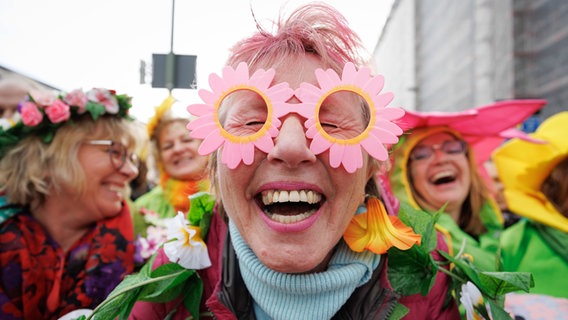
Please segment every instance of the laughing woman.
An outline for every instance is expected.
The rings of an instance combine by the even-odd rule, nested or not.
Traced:
[[[470,255],[474,263],[484,270],[500,270],[498,255],[499,241],[503,228],[503,219],[498,206],[490,192],[479,165],[489,159],[491,151],[503,141],[505,133],[522,136],[522,132],[512,129],[545,104],[544,100],[509,100],[456,113],[426,112],[407,112],[399,121],[405,128],[405,135],[394,149],[390,183],[397,198],[415,207],[431,212],[443,211],[438,220],[437,229],[443,233],[452,253],[457,253],[465,244],[464,252]]]
[[[165,223],[166,219],[175,217],[178,212],[187,213],[190,206],[189,196],[198,192],[209,191],[210,183],[207,172],[209,157],[200,155],[197,150],[201,141],[191,137],[186,127],[189,122],[188,118],[175,116],[171,109],[175,99],[171,95],[156,110],[154,117],[150,119],[147,126],[150,143],[150,149],[157,165],[159,176],[159,184],[147,193],[139,197],[135,202],[136,209],[133,217],[134,221],[137,250],[137,263],[143,262],[151,256],[165,240]]]
[[[392,288],[387,276],[388,262],[386,251],[394,245],[406,251],[421,240],[409,227],[390,221],[379,198],[373,176],[389,157],[384,143],[394,143],[402,130],[390,121],[402,115],[402,109],[386,107],[393,96],[381,93],[383,77],[372,75],[359,56],[360,40],[347,25],[345,17],[327,5],[316,3],[303,6],[293,12],[289,18],[280,20],[275,34],[262,30],[236,44],[221,75],[212,75],[209,80],[212,91],[199,91],[204,103],[191,105],[187,109],[198,118],[189,124],[192,136],[202,140],[199,152],[212,155],[211,177],[218,202],[205,238],[211,260],[198,271],[203,284],[202,308],[189,310],[192,299],[161,303],[137,302],[130,319],[163,319],[167,314],[175,320],[207,314],[217,319],[386,319],[402,305],[406,306],[409,319],[458,319],[459,314],[455,300],[448,299],[449,277],[440,271],[425,294],[399,294]],[[195,247],[193,239],[201,233],[194,228],[182,241]],[[173,257],[166,248],[156,261],[156,265],[165,263]],[[399,238],[380,238],[387,230],[398,233]],[[445,251],[445,245],[432,237],[432,245]],[[374,223],[366,229],[368,220]]]
[[[86,93],[78,90],[56,96],[50,93],[33,93],[20,105],[21,121],[6,131],[0,129],[0,191],[4,192],[15,214],[0,225],[0,319],[56,319],[74,310],[95,308],[134,267],[133,227],[129,209],[126,203],[129,182],[136,177],[138,160],[133,153],[136,142],[129,119],[130,98],[105,89],[94,89]]]

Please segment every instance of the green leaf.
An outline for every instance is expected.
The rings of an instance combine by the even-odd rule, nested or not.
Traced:
[[[435,262],[428,252],[425,252],[422,247],[414,246],[407,250],[403,251],[393,247],[388,250],[388,264],[387,275],[393,289],[397,292],[403,295],[410,295],[418,293],[425,295],[430,291],[434,283],[437,270]]]
[[[88,318],[89,320],[94,316],[99,319],[114,319],[120,315],[129,314],[132,308],[133,303],[137,300],[140,291],[139,284],[144,282],[146,277],[138,273],[127,275],[123,280],[95,310]],[[122,315],[120,319],[123,319]]]
[[[533,286],[534,288],[534,280],[531,272],[483,272],[478,275],[481,282],[481,286],[487,289],[487,294],[492,297],[505,294],[510,292],[522,290],[528,293]]]
[[[492,317],[491,318],[491,319],[498,320],[512,320],[511,316],[510,315],[507,311],[505,311],[503,307],[495,301],[491,300],[488,300],[487,303],[489,303],[490,308]],[[486,318],[489,319],[489,317]]]
[[[195,319],[199,319],[200,313],[199,314],[200,305],[203,289],[203,283],[196,272],[195,278],[200,281],[195,281],[187,282],[186,288],[185,290],[186,294],[184,298],[184,305],[186,308]]]
[[[451,256],[443,251],[439,251],[442,256],[443,256],[454,264],[454,268],[453,272],[457,274],[463,274],[467,279],[463,280],[462,283],[456,284],[457,289],[468,280],[475,284],[484,295],[492,299],[496,299],[500,296],[509,292],[522,290],[528,292],[530,288],[534,286],[534,281],[531,273],[523,272],[485,272],[480,270],[467,259],[461,259]]]
[[[440,250],[437,251],[446,259],[454,264],[454,268],[453,272],[463,275],[472,282],[483,292],[482,288],[479,286],[481,282],[479,278],[480,271],[472,264],[470,260],[456,258],[445,252]],[[459,284],[460,286],[468,280],[463,281],[465,282]]]
[[[99,117],[101,115],[105,113],[106,111],[105,106],[101,104],[90,101],[88,101],[88,102],[85,107],[85,108],[90,114],[92,118],[92,119],[96,121]]]
[[[194,194],[189,197],[190,201],[190,208],[187,216],[189,221],[192,226],[200,226],[201,228],[202,238],[205,239],[207,234],[210,221],[213,210],[215,203],[215,197],[207,192],[199,192]]]
[[[409,309],[402,304],[401,303],[397,303],[394,308],[391,314],[388,319],[391,320],[399,320],[403,318],[409,311]]]
[[[156,302],[168,302],[179,296],[183,291],[184,281],[196,274],[195,270],[185,269],[177,264],[173,263],[169,263],[161,266],[150,272],[146,271],[151,264],[147,263],[142,269],[143,271],[126,276],[124,279],[94,311],[88,319],[95,315],[99,319],[127,319],[136,301],[140,300]],[[196,282],[201,282],[200,278],[196,276],[196,280],[190,280]]]
[[[435,224],[440,213],[433,215],[425,211],[419,210],[404,202],[400,204],[399,214],[398,215],[402,222],[413,228],[414,232],[421,235],[422,237],[420,246],[424,248],[427,252],[431,252],[436,248],[437,242],[437,234],[435,228]]]
[[[150,283],[144,287],[139,297],[140,300],[155,302],[168,302],[180,296],[183,286],[181,286],[188,278],[196,273],[195,270],[186,269],[174,263],[168,263],[157,268],[151,273],[152,278],[158,278],[162,279],[158,282]]]

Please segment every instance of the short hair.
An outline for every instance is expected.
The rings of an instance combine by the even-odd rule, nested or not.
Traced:
[[[93,139],[124,137],[128,148],[134,149],[138,141],[132,129],[132,123],[127,119],[104,115],[94,122],[88,114],[76,120],[67,123],[57,130],[51,143],[47,144],[42,141],[40,137],[34,135],[26,137],[14,147],[10,149],[0,161],[0,191],[5,192],[8,202],[13,204],[35,208],[43,204],[51,192],[61,192],[64,187],[76,190],[81,194],[85,187],[85,173],[77,159],[78,150],[84,140]]]
[[[340,74],[346,62],[351,62],[358,66],[364,66],[369,62],[360,55],[364,51],[361,40],[357,34],[349,27],[346,19],[341,13],[331,6],[321,3],[311,3],[302,6],[293,11],[288,18],[284,18],[281,13],[278,21],[273,25],[277,28],[274,33],[270,33],[257,24],[258,32],[249,37],[238,42],[231,48],[231,53],[225,65],[235,68],[241,62],[246,62],[251,70],[268,67],[273,68],[283,67],[295,62],[295,58],[304,56],[308,54],[318,57],[321,61],[323,67],[331,68]],[[213,190],[218,190],[217,172],[217,151],[211,156],[210,167],[210,175],[213,181]],[[366,192],[376,193],[375,179],[371,177],[366,186]],[[218,211],[224,216],[222,203],[219,202]],[[371,165],[375,165],[374,161]]]

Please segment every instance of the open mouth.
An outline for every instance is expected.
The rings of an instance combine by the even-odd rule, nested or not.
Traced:
[[[272,220],[277,222],[286,224],[295,223],[306,219],[313,215],[322,205],[325,201],[325,197],[321,194],[312,190],[266,190],[255,196],[255,200],[263,212]]]
[[[457,178],[457,176],[455,173],[448,171],[444,171],[439,173],[438,173],[431,178],[430,182],[435,185],[441,185],[454,182]]]

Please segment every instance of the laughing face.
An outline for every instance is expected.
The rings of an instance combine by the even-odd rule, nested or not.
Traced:
[[[219,194],[228,215],[242,236],[263,264],[275,271],[289,273],[300,273],[325,270],[334,248],[341,238],[357,208],[364,200],[364,187],[373,172],[368,156],[364,157],[363,167],[351,174],[341,167],[331,168],[328,151],[316,156],[309,148],[310,139],[306,138],[304,123],[306,119],[293,113],[283,117],[279,135],[274,139],[275,146],[267,154],[257,150],[252,165],[241,164],[235,169],[230,169],[217,157],[217,172],[216,176]],[[323,67],[317,58],[307,55],[283,67],[277,67],[275,83],[288,82],[292,88],[297,88],[300,82],[309,82],[317,86],[314,70]],[[262,115],[250,115],[251,119],[244,119],[244,114],[235,112],[236,117],[226,116],[225,127],[246,132],[248,126],[259,126],[258,118],[263,119]],[[361,128],[347,128],[361,131],[366,125],[362,115],[361,120],[348,125]],[[343,100],[344,108],[358,108],[357,102]],[[231,108],[238,107],[239,101],[234,101]],[[298,103],[298,99],[292,98],[289,103]],[[248,106],[254,105],[248,100],[244,100]]]
[[[173,121],[161,131],[158,138],[159,151],[164,170],[173,178],[186,181],[201,179],[205,175],[208,162],[208,157],[199,155],[197,151],[199,146],[200,140],[191,138],[186,127],[186,121]]]
[[[447,203],[445,211],[451,214],[456,221],[460,213],[462,205],[466,199],[469,193],[471,184],[471,177],[465,147],[459,148],[459,144],[449,141],[458,141],[458,139],[449,133],[436,133],[420,141],[414,148],[411,153],[411,159],[409,165],[410,179],[416,193],[416,197],[420,204],[426,209],[436,211],[445,204]],[[422,151],[429,149],[432,153]],[[413,160],[413,153],[417,154]]]

